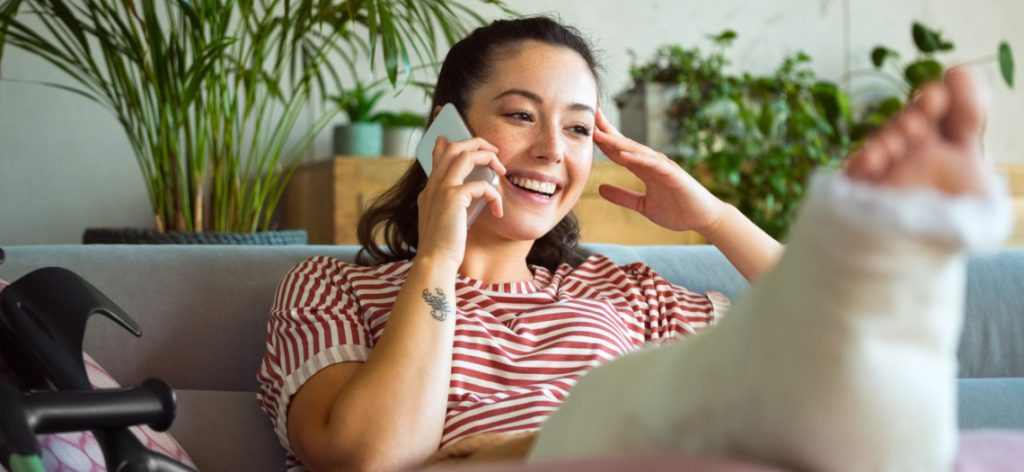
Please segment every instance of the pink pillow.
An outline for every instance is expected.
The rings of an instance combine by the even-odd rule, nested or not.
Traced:
[[[38,439],[42,450],[41,459],[45,469],[49,472],[93,472],[106,470],[101,449],[97,441],[90,431],[40,435]],[[146,426],[136,426],[130,428],[133,434],[148,448],[195,468],[193,461],[176,440],[167,432],[157,432]],[[83,357],[90,382],[94,388],[119,388],[118,382],[90,356],[83,352]],[[0,292],[9,284],[0,279]],[[0,359],[0,370],[3,370],[2,359]]]
[[[1021,470],[1021,464],[1024,464],[1024,432],[1017,430],[1009,430],[987,429],[960,432],[959,447],[954,471],[959,472],[988,472]]]

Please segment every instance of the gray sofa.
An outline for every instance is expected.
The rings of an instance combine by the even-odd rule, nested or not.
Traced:
[[[264,350],[266,316],[273,294],[283,275],[295,264],[312,255],[328,255],[351,261],[357,248],[349,246],[238,247],[221,246],[6,246],[7,260],[0,268],[0,279],[11,281],[34,269],[46,266],[63,266],[79,273],[118,303],[143,327],[143,338],[135,338],[104,318],[95,318],[88,330],[85,349],[124,384],[136,384],[149,377],[161,378],[177,389],[179,412],[171,431],[204,471],[283,471],[283,452],[274,435],[268,418],[255,406],[256,371]],[[972,255],[969,271],[967,313],[961,351],[960,428],[1000,427],[1024,429],[1024,248]],[[697,290],[718,290],[736,299],[747,284],[716,249],[708,246],[635,247],[610,245],[584,245],[584,252],[601,252],[621,263],[642,260],[673,282]]]

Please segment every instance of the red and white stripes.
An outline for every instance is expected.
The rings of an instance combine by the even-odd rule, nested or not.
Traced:
[[[728,301],[720,294],[699,294],[671,284],[642,263],[619,266],[604,256],[592,256],[575,268],[563,264],[555,273],[534,266],[534,280],[492,285],[460,275],[456,282],[457,309],[452,370],[447,413],[441,446],[480,433],[536,430],[549,415],[556,410],[582,374],[594,366],[651,344],[690,334],[713,322]],[[288,448],[286,425],[287,404],[301,385],[321,369],[337,362],[365,361],[384,330],[392,306],[412,263],[405,261],[369,267],[352,266],[334,258],[314,257],[299,264],[285,277],[275,297],[268,326],[267,351],[258,374],[262,386],[258,394],[259,405],[272,417],[280,442]],[[294,457],[289,454],[289,469],[302,469]]]

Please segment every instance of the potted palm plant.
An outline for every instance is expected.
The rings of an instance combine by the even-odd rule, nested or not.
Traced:
[[[155,230],[143,233],[148,240],[171,235],[170,243],[229,233],[257,237],[273,227],[272,216],[297,161],[338,110],[329,110],[309,125],[299,126],[300,113],[311,97],[326,97],[346,90],[338,70],[347,66],[354,76],[357,58],[382,59],[388,80],[393,87],[408,81],[413,57],[426,64],[433,61],[442,42],[452,42],[463,35],[470,24],[484,21],[465,1],[369,0],[333,1],[297,0],[0,0],[0,63],[6,46],[13,46],[54,65],[72,79],[74,85],[46,84],[84,96],[114,113],[126,134],[141,170],[153,209]],[[507,10],[500,0],[474,0]],[[232,242],[238,237],[232,236],[212,242]],[[92,240],[113,242],[104,236]]]

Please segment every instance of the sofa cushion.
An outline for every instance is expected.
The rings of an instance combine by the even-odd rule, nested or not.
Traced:
[[[86,332],[85,349],[120,381],[134,385],[150,377],[160,378],[177,389],[256,391],[258,384],[255,374],[265,350],[268,311],[278,284],[289,269],[306,258],[320,254],[351,260],[356,252],[354,247],[307,246],[258,247],[254,246],[90,245],[86,246],[28,246],[7,248],[7,260],[0,268],[0,278],[12,280],[34,269],[46,266],[64,267],[82,276],[126,311],[141,327],[143,336],[138,339],[108,320],[94,316]]]
[[[255,472],[268,471],[280,471],[285,461],[285,452],[278,442],[267,415],[258,408],[254,392],[232,392],[193,390],[177,390],[178,415],[170,431],[192,455],[199,470],[220,471],[233,470]]]
[[[627,264],[632,262],[641,261],[651,267],[661,276],[672,283],[700,293],[716,291],[724,294],[735,302],[739,295],[750,286],[743,277],[716,247],[708,245],[674,246],[629,246],[614,244],[598,244],[592,243],[581,245],[580,250],[585,254],[602,254],[607,256],[618,264]]]
[[[983,428],[1008,428],[1024,430],[1024,378],[992,378],[988,379],[960,379],[958,383],[959,426],[961,430],[967,430]]]
[[[959,354],[960,362],[960,377],[1024,377],[1024,318],[1024,298],[1020,293],[1024,283],[1024,248],[1008,248],[999,251],[979,252],[972,254],[968,265],[966,301],[966,314]]]

